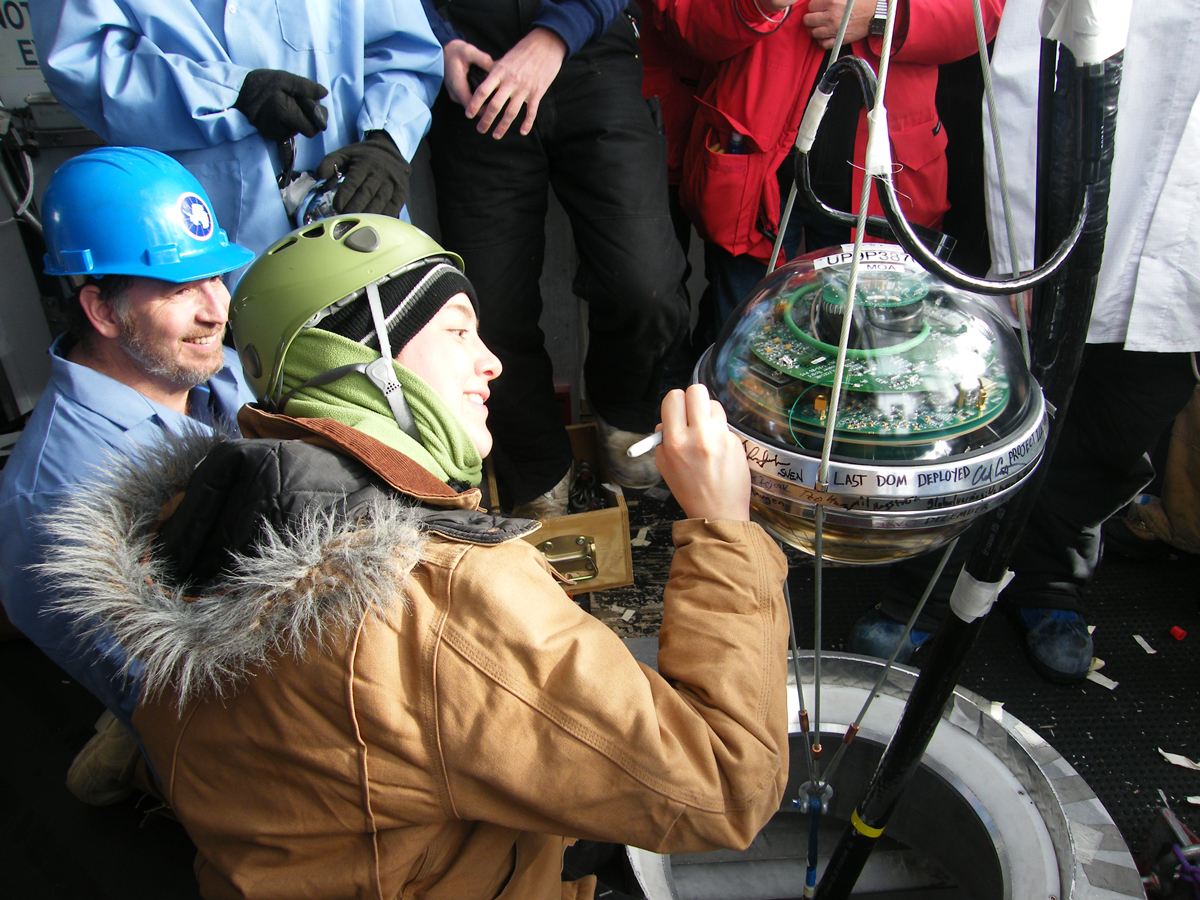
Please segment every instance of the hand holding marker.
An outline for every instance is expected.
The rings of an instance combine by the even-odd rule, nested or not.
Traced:
[[[662,431],[660,430],[630,445],[626,451],[627,456],[634,458],[638,457],[650,451],[662,443],[663,435]]]
[[[661,430],[656,432],[630,445],[626,451],[627,456],[634,458],[638,457],[652,450],[661,444],[663,439],[663,434]]]
[[[627,457],[634,458],[641,456],[660,445],[663,440],[663,435],[662,426],[660,425],[657,431],[640,440],[633,443],[626,450]],[[704,394],[705,399],[708,400],[709,395],[705,387]],[[733,430],[726,421],[726,427],[731,431]],[[688,391],[692,390],[689,386]]]

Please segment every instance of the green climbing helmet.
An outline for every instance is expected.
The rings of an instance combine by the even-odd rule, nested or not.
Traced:
[[[432,238],[411,224],[383,215],[355,214],[330,217],[293,231],[271,246],[253,263],[236,286],[230,309],[231,330],[248,384],[260,400],[272,405],[280,399],[284,361],[294,338],[305,328],[316,324],[325,310],[342,300],[362,294],[368,285],[377,284],[433,257],[449,260],[460,272],[464,268],[460,257],[443,249]]]

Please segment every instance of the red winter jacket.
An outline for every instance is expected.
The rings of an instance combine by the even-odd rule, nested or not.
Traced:
[[[791,147],[825,54],[802,25],[809,0],[798,1],[780,27],[765,21],[752,0],[652,0],[665,32],[674,32],[705,64],[698,95],[700,104],[685,148],[681,200],[701,236],[735,254],[750,254],[764,260],[770,256],[771,238],[778,226],[781,204],[775,172]],[[970,0],[900,0],[885,98],[897,189],[905,215],[918,224],[937,228],[947,208],[946,136],[935,106],[938,65],[959,60],[978,51]],[[859,118],[852,195],[856,202],[862,190],[862,170],[867,134],[865,109]],[[854,42],[852,50],[878,70],[882,37]],[[1004,0],[982,0],[985,34],[995,36]],[[732,155],[714,150],[727,147],[731,130],[744,134],[745,154]],[[873,192],[869,211],[882,212]]]

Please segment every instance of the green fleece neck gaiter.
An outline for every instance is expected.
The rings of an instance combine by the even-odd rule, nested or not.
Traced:
[[[398,363],[393,363],[394,369],[422,440],[418,442],[399,428],[383,395],[364,374],[353,373],[324,386],[303,388],[289,401],[283,413],[298,418],[326,418],[333,419],[382,442],[412,459],[442,480],[476,486],[482,481],[482,459],[462,424],[446,405],[422,379]],[[283,381],[285,394],[309,379],[338,367],[375,361],[379,353],[326,330],[307,329],[299,333],[287,352]]]

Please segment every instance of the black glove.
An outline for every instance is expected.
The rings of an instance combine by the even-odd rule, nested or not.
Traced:
[[[378,130],[369,132],[363,140],[328,154],[321,162],[314,174],[318,180],[327,180],[339,174],[344,178],[332,202],[337,213],[377,213],[396,217],[405,203],[411,169],[387,132]]]
[[[282,70],[256,69],[248,73],[233,107],[243,113],[266,140],[278,142],[284,141],[298,133],[310,139],[327,127],[327,110],[317,102],[328,94],[327,89],[314,81]]]

